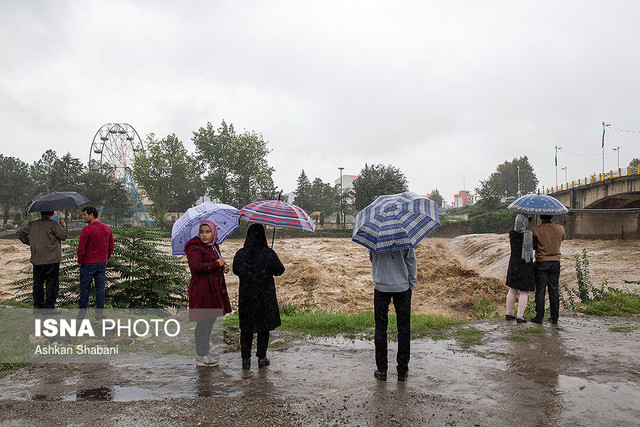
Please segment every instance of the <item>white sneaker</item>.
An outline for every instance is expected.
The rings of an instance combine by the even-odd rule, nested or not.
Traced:
[[[218,366],[218,362],[216,361],[208,355],[204,355],[206,356],[196,356],[196,366],[206,366],[211,367]]]

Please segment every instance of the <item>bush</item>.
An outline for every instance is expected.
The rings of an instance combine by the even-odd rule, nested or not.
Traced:
[[[512,229],[517,213],[506,209],[496,211],[488,212],[473,217],[468,220],[469,224],[469,232],[474,234],[481,233],[505,233]]]
[[[162,251],[159,247],[169,245],[162,243],[162,234],[147,230],[142,227],[129,228],[113,227],[115,245],[114,254],[107,264],[106,289],[106,305],[113,308],[157,308],[185,306],[188,284],[188,275],[185,262]],[[58,299],[60,307],[77,306],[80,292],[79,269],[76,256],[78,241],[74,239],[65,242],[60,270],[60,288]],[[8,284],[22,295],[15,298],[22,301],[32,301],[32,294],[25,291],[33,285],[31,277]],[[92,294],[90,304],[96,304]]]
[[[600,287],[594,286],[589,277],[589,258],[586,248],[579,253],[574,255],[575,261],[575,267],[578,290],[570,289],[565,282],[561,282],[561,300],[564,307],[573,311],[579,311],[587,314],[609,316],[621,316],[640,313],[640,294],[607,286],[606,280]]]

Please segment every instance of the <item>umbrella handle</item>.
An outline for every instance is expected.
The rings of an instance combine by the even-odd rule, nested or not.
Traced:
[[[273,230],[272,239],[272,243],[271,248],[273,249],[276,228],[274,226]],[[278,201],[281,201],[282,190],[281,189],[278,195]]]

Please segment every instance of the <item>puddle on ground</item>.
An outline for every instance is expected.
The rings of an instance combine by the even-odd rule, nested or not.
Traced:
[[[297,413],[321,425],[325,413],[327,421],[338,418],[346,423],[355,421],[376,424],[376,414],[398,414],[400,424],[423,423],[439,415],[433,408],[468,418],[471,424],[502,424],[515,418],[527,425],[561,425],[582,424],[588,419],[590,424],[634,425],[640,414],[637,404],[640,399],[640,332],[617,334],[608,331],[611,326],[628,325],[629,319],[605,319],[572,317],[562,319],[561,327],[488,321],[464,325],[484,331],[483,344],[464,348],[451,339],[433,341],[426,339],[412,341],[409,380],[398,383],[395,371],[395,342],[389,344],[389,371],[387,383],[374,380],[374,343],[369,341],[339,337],[292,342],[285,350],[269,350],[271,365],[267,368],[257,369],[257,359],[253,356],[251,370],[243,372],[239,353],[221,353],[218,367],[196,367],[192,357],[173,355],[146,355],[108,364],[34,365],[0,376],[0,399],[42,401],[126,401],[225,396],[242,396],[260,401],[261,396],[286,400]]]

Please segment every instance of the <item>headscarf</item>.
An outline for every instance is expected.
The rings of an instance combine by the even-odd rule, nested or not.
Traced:
[[[209,226],[212,232],[212,238],[213,236],[211,243],[207,244],[212,247],[217,241],[217,229],[215,225],[212,221],[204,220],[200,225],[198,229],[198,236],[199,234],[199,230],[202,225],[206,225]]]
[[[248,228],[246,240],[245,239],[244,247],[250,251],[254,251],[261,247],[268,247],[264,226],[261,224],[253,224]]]
[[[515,231],[523,234],[523,241],[521,258],[526,262],[530,262],[533,258],[533,239],[532,232],[527,229],[528,223],[528,217],[523,214],[518,214],[515,220],[514,232]]]

